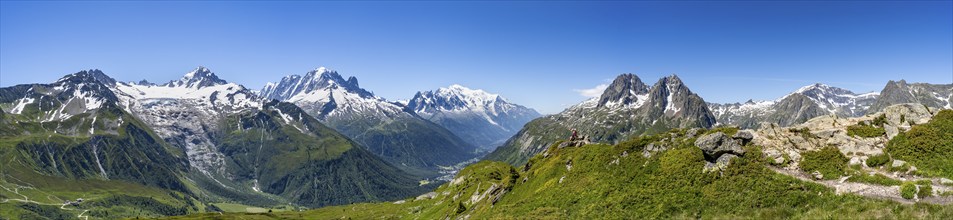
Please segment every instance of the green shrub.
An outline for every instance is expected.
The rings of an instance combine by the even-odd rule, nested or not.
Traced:
[[[847,133],[849,136],[866,137],[864,138],[880,137],[885,135],[885,130],[881,127],[875,127],[871,125],[858,124],[856,125],[852,125],[847,127]]]
[[[791,132],[800,134],[800,136],[806,139],[816,138],[817,137],[810,133],[810,129],[806,127],[798,129],[799,128],[790,128],[789,131]]]
[[[891,154],[893,159],[903,160],[917,167],[919,172],[929,176],[940,176],[948,178],[953,178],[953,110],[942,110],[933,117],[930,122],[913,126],[909,131],[900,133],[888,142],[884,152]]]
[[[869,156],[865,162],[868,167],[878,167],[886,164],[891,161],[890,160],[889,156],[886,154],[881,154],[877,155]]]
[[[932,196],[933,189],[932,191],[932,185],[928,185],[921,185],[917,194],[920,199],[925,198],[931,196]]]
[[[910,165],[907,163],[904,164],[900,166],[892,166],[888,168],[888,171],[891,172],[906,172],[910,170]]]
[[[828,146],[818,151],[813,151],[803,152],[800,164],[801,169],[809,173],[816,171],[822,173],[825,179],[834,179],[844,175],[848,166],[848,158],[841,153],[837,148]]]
[[[886,125],[886,116],[885,114],[881,114],[881,115],[877,117],[872,121],[871,125],[879,127],[882,127],[885,123]],[[901,117],[903,117],[902,115]]]
[[[905,199],[913,199],[915,194],[917,193],[917,189],[916,185],[911,182],[905,182],[901,185],[900,189],[901,197]]]
[[[457,214],[459,214],[465,211],[466,211],[466,207],[464,206],[462,202],[458,202],[455,212]]]

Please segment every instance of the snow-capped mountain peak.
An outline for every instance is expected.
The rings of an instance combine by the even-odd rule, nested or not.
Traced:
[[[473,109],[479,106],[485,106],[497,101],[497,100],[501,98],[498,94],[492,94],[480,89],[471,89],[458,84],[453,84],[446,88],[438,88],[434,95],[448,99],[452,99],[462,105],[456,107],[463,107]]]
[[[269,99],[296,101],[300,100],[328,102],[331,98],[330,95],[332,90],[340,90],[343,92],[351,93],[363,98],[374,98],[372,93],[359,87],[357,78],[352,76],[345,80],[338,72],[325,67],[319,67],[303,75],[290,75],[282,78],[280,82],[274,83],[270,82],[266,84],[260,92],[263,97]]]
[[[220,85],[227,84],[227,82],[217,77],[215,74],[205,67],[200,66],[190,72],[186,73],[183,77],[178,80],[174,80],[167,83],[162,86],[169,87],[201,88],[204,87]]]
[[[185,100],[193,100],[196,102],[211,107],[206,111],[235,111],[248,108],[258,108],[262,104],[258,99],[253,92],[238,84],[233,83],[229,83],[219,78],[213,73],[206,68],[201,66],[187,73],[180,80],[174,80],[162,85],[156,85],[149,83],[117,83],[114,87],[121,99],[126,105],[146,103],[150,100],[168,100],[172,99]]]
[[[402,113],[402,108],[396,104],[387,101],[360,87],[357,78],[352,76],[346,79],[337,72],[325,67],[320,67],[303,75],[291,75],[284,77],[277,83],[269,83],[258,93],[265,98],[292,102],[298,104],[307,110],[320,113],[314,116],[322,120],[331,115],[348,115],[345,117],[357,117],[362,116],[380,118],[387,118]]]

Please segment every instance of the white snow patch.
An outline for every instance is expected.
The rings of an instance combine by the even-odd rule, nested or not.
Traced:
[[[97,119],[97,118],[95,115],[92,121],[89,133],[91,135],[93,135],[95,130],[95,125],[96,127],[95,123]]]
[[[17,103],[17,104],[11,111],[12,114],[21,114],[24,109],[26,105],[31,104],[35,101],[35,99],[26,97],[23,98],[18,100]]]
[[[669,93],[666,99],[667,101],[666,100],[667,106],[666,104],[665,111],[666,113],[670,111],[670,109],[673,113],[674,114],[680,111],[680,110],[673,102],[673,93],[674,89],[673,89],[670,84],[668,88]]]

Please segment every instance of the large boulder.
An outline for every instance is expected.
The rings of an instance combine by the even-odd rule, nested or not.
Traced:
[[[701,149],[708,161],[716,161],[720,157],[725,154],[743,155],[745,151],[739,141],[729,137],[720,131],[712,134],[705,135],[698,138],[695,143],[696,146]]]
[[[738,130],[735,135],[732,136],[732,138],[740,141],[742,146],[743,145],[747,145],[754,137],[751,130]]]

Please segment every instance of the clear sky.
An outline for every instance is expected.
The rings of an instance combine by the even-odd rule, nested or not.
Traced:
[[[47,83],[79,70],[97,68],[122,81],[164,82],[178,78],[200,64],[207,67],[224,79],[257,89],[288,74],[303,74],[322,65],[339,71],[343,76],[357,76],[362,86],[389,100],[408,99],[419,90],[430,90],[456,83],[493,92],[545,113],[553,113],[586,99],[587,91],[623,73],[637,73],[648,85],[674,72],[694,91],[710,102],[736,102],[775,99],[808,84],[819,82],[860,92],[879,91],[888,80],[904,79],[917,82],[953,83],[953,3],[946,1],[817,2],[813,1],[759,2],[742,1],[710,2],[269,2],[5,2],[0,3],[0,87],[26,83]]]

